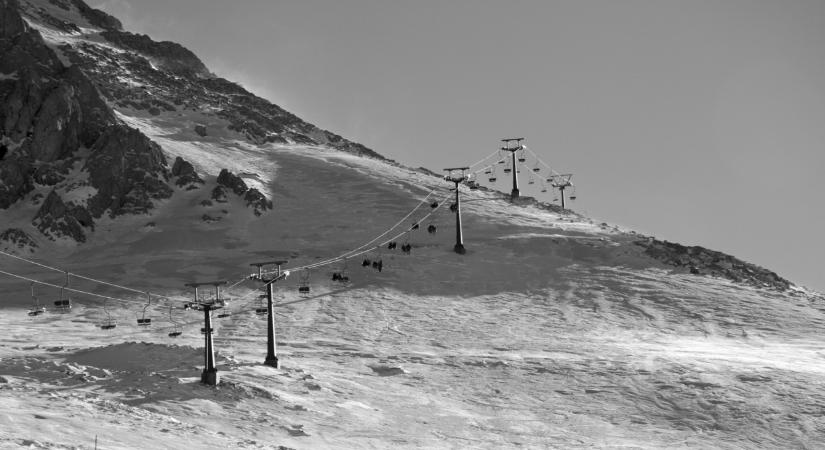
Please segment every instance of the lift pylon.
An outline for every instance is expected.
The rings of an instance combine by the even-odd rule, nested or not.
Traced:
[[[463,244],[463,239],[461,215],[460,202],[460,191],[459,187],[461,183],[468,179],[468,175],[466,173],[469,169],[469,167],[459,167],[455,168],[446,168],[444,169],[447,173],[444,179],[455,184],[455,190],[456,194],[455,201],[456,227],[456,243],[454,247],[454,251],[459,254],[465,254],[466,250]]]
[[[265,283],[266,288],[267,306],[267,353],[264,364],[275,368],[279,368],[279,361],[276,351],[275,324],[275,319],[273,309],[273,297],[274,283],[289,276],[289,271],[281,271],[281,265],[286,264],[287,260],[277,260],[273,261],[260,262],[249,264],[258,269],[257,274],[251,274],[250,279]],[[276,266],[275,271],[264,271],[263,268],[267,266]]]
[[[210,282],[203,282],[189,283],[184,286],[194,288],[195,297],[195,301],[189,304],[189,309],[192,309],[204,312],[204,332],[205,338],[204,361],[204,369],[201,376],[201,382],[208,385],[215,386],[219,383],[219,375],[215,363],[212,332],[211,311],[223,308],[224,304],[220,300],[220,286],[227,284],[227,281],[212,281]],[[198,288],[201,286],[213,286],[215,290],[215,298],[211,300],[207,300],[198,296]]]
[[[560,174],[556,175],[551,175],[550,182],[553,187],[559,189],[560,196],[561,200],[561,205],[562,209],[565,209],[565,203],[564,190],[568,187],[573,186],[570,180],[572,178],[572,174]]]
[[[506,138],[501,140],[505,145],[500,149],[511,153],[512,163],[512,179],[513,185],[511,193],[511,200],[519,199],[520,193],[518,186],[517,166],[516,157],[516,152],[525,149],[521,143],[524,138]]]

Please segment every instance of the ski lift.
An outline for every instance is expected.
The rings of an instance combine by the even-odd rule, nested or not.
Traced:
[[[504,170],[505,173],[511,173],[511,168],[507,167],[505,167]]]
[[[146,311],[151,304],[151,294],[148,292],[146,292],[147,298],[147,303],[148,304],[144,305],[141,317],[137,319],[138,326],[147,326],[151,325],[152,318],[146,318]]]
[[[433,209],[437,208],[439,206],[439,202],[437,201],[432,201],[434,202],[430,203],[430,207]]]
[[[427,229],[428,233],[430,234],[434,234],[437,232],[437,228],[436,225],[432,224],[430,224]]]
[[[60,289],[60,296],[59,300],[54,301],[55,308],[59,311],[58,312],[64,313],[68,312],[71,308],[71,299],[68,297],[64,299],[63,295],[64,291],[69,285],[69,272],[65,270],[65,276],[66,276],[64,285]]]
[[[576,197],[575,186],[573,186],[573,189],[569,197],[570,200],[576,200],[577,196]]]
[[[206,329],[205,327],[201,327],[200,330],[201,334],[206,334]],[[214,328],[210,327],[209,331],[212,333],[214,332]]]
[[[392,241],[388,243],[387,248],[391,250],[396,249],[397,247],[397,242],[393,241]]]
[[[349,283],[349,278],[346,272],[347,270],[347,262],[345,257],[343,260],[343,264],[340,270],[336,272],[333,272],[332,276],[332,280],[342,283]]]
[[[450,211],[453,212],[457,212],[458,208],[458,207],[456,203],[452,203],[450,206]]]
[[[518,157],[518,161],[521,162],[525,162],[526,160],[524,148],[522,145],[518,152],[519,156]]]
[[[40,306],[39,301],[37,297],[34,292],[34,281],[31,284],[31,295],[33,302],[32,308],[28,312],[28,316],[38,316],[42,314],[46,311],[45,307]]]
[[[309,282],[310,278],[310,274],[308,270],[303,273],[299,282],[298,293],[302,296],[308,296],[310,293],[310,284]]]
[[[477,190],[479,187],[478,183],[475,181],[469,181],[467,184],[471,191],[472,190]]]
[[[116,328],[117,325],[115,320],[111,316],[110,311],[109,313],[107,302],[108,304],[108,299],[104,299],[103,308],[104,311],[107,316],[107,320],[99,326],[103,330],[110,330]]]
[[[170,306],[169,311],[169,317],[170,321],[173,325],[173,331],[169,332],[167,336],[174,338],[179,337],[182,333],[182,332],[179,325],[174,319],[172,315],[172,312],[173,306]]]
[[[231,312],[224,310],[224,311],[218,314],[217,317],[218,318],[226,318],[231,317]]]
[[[371,266],[372,262],[369,258],[365,258],[362,263],[362,267],[367,267]],[[403,249],[403,246],[402,247]]]
[[[416,230],[420,227],[418,222],[414,222],[410,229],[412,230]]]
[[[492,169],[491,168],[487,168],[489,169],[486,169],[484,173],[486,174],[490,174],[492,173]]]

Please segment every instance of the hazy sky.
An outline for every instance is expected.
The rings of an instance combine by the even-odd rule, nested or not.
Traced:
[[[568,0],[431,0],[404,1],[376,0],[232,0],[90,0],[91,4],[118,16],[128,30],[178,42],[193,50],[213,72],[238,83],[305,119],[409,165],[435,169],[474,162],[495,149],[502,137],[525,136],[529,146],[559,170],[573,172],[579,198],[572,208],[598,218],[681,243],[715,248],[769,268],[793,281],[825,291],[825,200],[825,1],[693,0]]]

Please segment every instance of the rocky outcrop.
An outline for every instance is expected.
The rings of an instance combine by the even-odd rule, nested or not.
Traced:
[[[111,30],[100,33],[103,37],[114,44],[123,48],[133,50],[149,58],[159,66],[175,74],[190,76],[211,77],[212,75],[196,55],[189,50],[179,44],[168,41],[156,42],[146,35],[136,34],[128,32]]]
[[[86,242],[85,228],[94,229],[93,219],[89,212],[81,206],[77,206],[72,203],[66,204],[55,191],[51,191],[43,203],[32,223],[36,228],[51,239],[66,237],[70,238],[77,242]]]
[[[205,183],[196,172],[192,164],[180,157],[176,157],[171,172],[172,176],[177,178],[175,182],[178,187],[186,187],[187,190],[196,189]]]
[[[263,212],[273,209],[273,205],[272,201],[267,199],[261,192],[256,189],[252,188],[245,193],[244,197],[247,207],[253,207],[253,213],[257,216],[261,216]]]
[[[246,203],[247,207],[251,207],[256,216],[262,215],[265,211],[273,209],[273,205],[272,201],[266,198],[261,192],[256,189],[248,187],[241,177],[234,174],[226,169],[222,169],[217,179],[218,184],[213,190],[211,194],[211,198],[216,201],[222,203],[227,202],[227,191],[230,191],[239,196],[242,196]]]
[[[241,196],[249,189],[244,180],[226,169],[222,169],[217,179],[218,184],[229,189],[237,195]]]
[[[668,265],[683,269],[693,274],[716,276],[760,287],[767,287],[780,290],[788,290],[793,284],[773,272],[753,264],[742,261],[730,255],[698,246],[685,246],[675,243],[650,238],[635,243],[645,248],[645,253],[649,256]]]
[[[91,156],[86,160],[85,169],[90,173],[89,182],[99,192],[89,200],[89,209],[94,217],[100,217],[107,209],[111,217],[126,214],[147,213],[153,206],[152,200],[169,198],[173,191],[166,183],[168,179],[167,162],[159,146],[137,130],[124,125],[109,127],[92,148]]]
[[[0,233],[0,248],[13,251],[22,251],[33,252],[38,246],[35,240],[27,233],[21,229],[13,228],[9,228]]]
[[[88,23],[106,30],[116,31],[122,29],[122,25],[119,20],[101,10],[89,7],[83,0],[70,0],[79,11],[84,18],[90,22]]]
[[[200,124],[196,124],[194,128],[194,130],[199,136],[203,137],[207,136],[207,129],[205,125]]]
[[[33,184],[28,174],[30,170],[29,163],[16,157],[15,154],[0,161],[0,209],[6,209],[27,194],[33,189]]]

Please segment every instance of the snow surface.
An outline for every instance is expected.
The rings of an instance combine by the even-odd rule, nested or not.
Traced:
[[[333,284],[330,272],[344,268],[340,262],[311,272],[312,296],[303,299],[296,291],[299,273],[276,285],[278,350],[283,367],[277,370],[261,365],[265,353],[266,323],[249,310],[257,305],[258,286],[248,281],[228,291],[233,316],[215,321],[217,360],[223,383],[215,389],[197,383],[203,363],[200,313],[182,311],[179,302],[192,299],[183,283],[219,277],[238,282],[258,259],[285,258],[291,268],[340,254],[380,234],[436,189],[433,199],[450,196],[448,182],[416,171],[323,148],[246,144],[205,112],[145,117],[124,109],[119,117],[160,143],[170,158],[180,154],[204,173],[214,176],[222,168],[244,173],[275,201],[275,210],[257,218],[235,197],[231,206],[200,206],[208,190],[179,191],[150,215],[101,220],[85,246],[62,247],[44,241],[37,257],[48,264],[168,296],[147,308],[153,327],[137,327],[146,298],[74,278],[72,286],[122,298],[108,302],[74,294],[72,313],[27,317],[28,285],[0,278],[0,447],[91,448],[97,435],[100,448],[276,448],[594,448],[819,448],[825,434],[825,354],[822,335],[825,313],[822,299],[805,292],[778,293],[711,278],[675,272],[645,257],[634,236],[576,215],[511,204],[494,192],[463,190],[465,256],[452,253],[454,217],[443,207],[431,221],[439,227],[435,236],[420,230],[411,234],[412,254],[382,250],[365,256],[384,259],[384,272],[361,268],[359,258],[346,263],[351,285]],[[61,274],[2,258],[0,268],[61,284]],[[59,292],[39,287],[34,293],[48,306]],[[210,136],[200,138],[192,130],[193,123],[208,123]],[[113,331],[96,328],[110,318],[119,324]],[[425,202],[405,227],[431,210]],[[177,324],[184,335],[176,339],[166,336]],[[222,218],[209,224],[200,219],[205,212]]]

